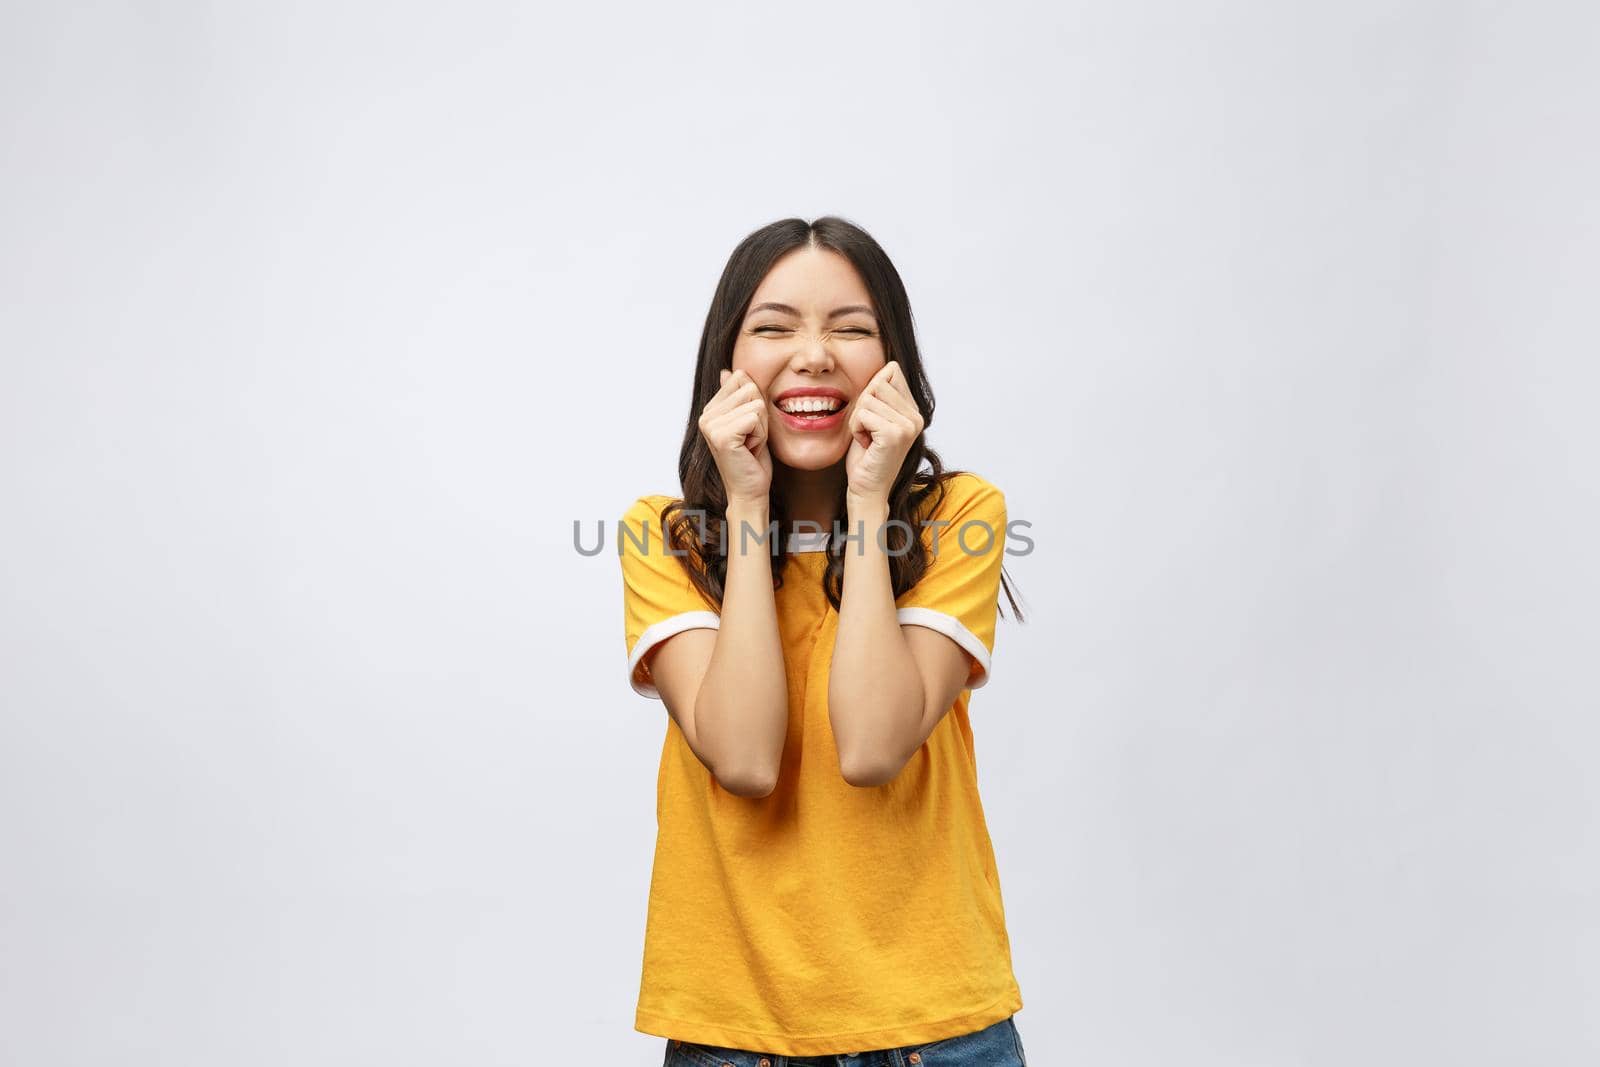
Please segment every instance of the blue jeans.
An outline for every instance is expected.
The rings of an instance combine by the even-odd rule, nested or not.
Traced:
[[[1026,1067],[1027,1061],[1013,1016],[978,1031],[928,1042],[885,1049],[799,1057],[734,1049],[668,1039],[662,1067]]]

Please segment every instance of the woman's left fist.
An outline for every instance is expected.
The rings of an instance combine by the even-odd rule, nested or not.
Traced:
[[[848,423],[852,439],[845,460],[849,494],[858,498],[888,499],[889,492],[913,443],[923,431],[924,420],[905,382],[903,369],[891,359],[871,379],[856,400]]]

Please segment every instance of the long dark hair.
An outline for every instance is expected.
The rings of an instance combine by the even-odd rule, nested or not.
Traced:
[[[928,555],[917,533],[943,497],[946,481],[967,471],[945,470],[937,453],[927,446],[925,435],[934,418],[935,400],[917,349],[909,301],[900,276],[881,246],[866,231],[838,216],[826,216],[809,223],[796,217],[775,221],[747,235],[731,254],[713,295],[700,341],[688,420],[680,450],[679,473],[683,497],[663,508],[660,518],[692,580],[712,603],[721,605],[727,566],[725,546],[737,544],[738,531],[723,531],[727,499],[719,471],[698,426],[698,416],[721,386],[720,371],[731,368],[734,343],[756,289],[775,263],[788,252],[809,244],[841,254],[855,267],[869,291],[885,348],[885,358],[897,361],[924,420],[924,431],[910,447],[889,494],[889,519],[899,519],[884,536],[895,599],[914,586],[928,568]],[[789,526],[780,494],[773,494],[768,511],[781,536],[768,540],[773,560],[774,588],[780,588],[788,558],[781,535]],[[823,578],[824,593],[836,612],[840,606],[844,570],[843,539],[835,539]],[[842,484],[834,504],[834,523],[846,528],[846,486]],[[1002,584],[1018,622],[1023,619],[1002,566]]]

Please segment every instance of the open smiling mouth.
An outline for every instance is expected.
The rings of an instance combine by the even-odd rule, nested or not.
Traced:
[[[782,401],[775,405],[782,416],[784,422],[794,428],[806,430],[828,429],[842,423],[847,404],[838,398],[809,397]]]

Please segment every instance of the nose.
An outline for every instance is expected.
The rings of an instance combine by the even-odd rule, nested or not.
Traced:
[[[792,357],[791,362],[796,369],[808,369],[814,371],[824,371],[830,368],[833,362],[831,354],[823,337],[816,334],[802,338],[799,347]]]

